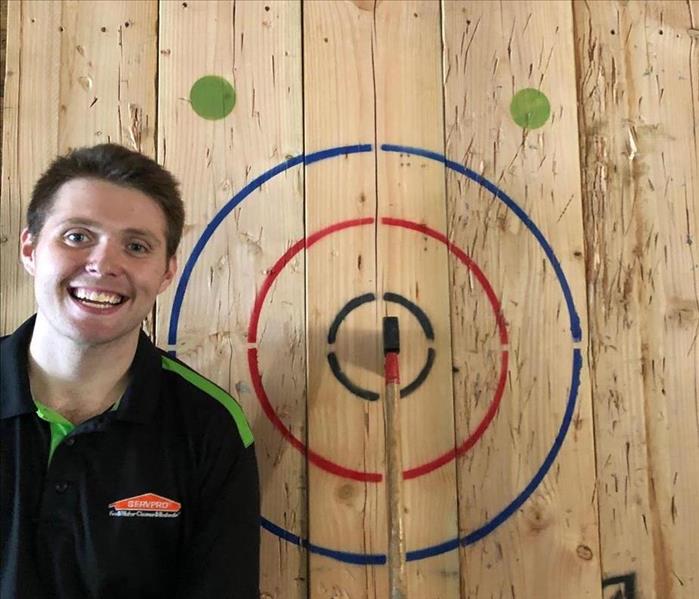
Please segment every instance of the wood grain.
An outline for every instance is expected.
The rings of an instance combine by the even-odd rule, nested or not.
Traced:
[[[699,595],[696,542],[699,531],[699,517],[695,508],[699,491],[699,301],[697,235],[699,228],[697,113],[699,106],[699,44],[689,31],[697,26],[698,2],[678,3],[575,3],[574,8],[579,81],[580,115],[591,341],[590,355],[595,411],[602,566],[604,577],[634,574],[640,599],[688,599]]]
[[[264,599],[388,597],[387,564],[356,564],[321,553],[320,548],[382,559],[388,550],[383,402],[360,399],[334,377],[327,358],[332,351],[350,381],[382,394],[381,317],[400,316],[402,384],[415,378],[430,348],[436,353],[431,373],[416,392],[400,400],[403,461],[408,470],[465,447],[457,459],[403,484],[408,552],[452,540],[449,551],[408,562],[409,598],[619,599],[624,577],[635,582],[635,599],[694,599],[699,596],[696,539],[699,535],[699,254],[699,144],[699,1],[670,2],[405,0],[143,1],[10,0],[0,7],[7,37],[3,96],[0,207],[0,333],[10,332],[34,311],[32,282],[18,262],[18,241],[33,183],[54,156],[72,147],[112,140],[155,156],[180,179],[188,213],[180,254],[181,273],[206,227],[244,186],[286,160],[344,145],[369,144],[361,151],[294,165],[259,185],[220,223],[192,265],[172,350],[239,398],[253,425],[262,477],[263,517],[295,536],[289,541],[263,529],[261,592]],[[237,105],[225,119],[205,121],[192,110],[188,92],[202,75],[224,76],[237,91]],[[551,115],[540,129],[522,129],[512,119],[509,106],[517,90],[539,89],[550,99]],[[168,348],[176,284],[160,300],[147,330]],[[386,292],[400,294],[425,311],[435,329],[432,341],[405,307],[383,297]],[[329,325],[348,301],[368,293],[372,298],[348,314],[330,343]],[[315,455],[376,480],[362,480],[323,468]],[[258,398],[261,388],[281,426],[273,424]],[[299,250],[281,269],[274,266],[289,248]],[[249,327],[257,304],[259,320],[255,333]],[[419,156],[404,147],[420,148],[434,154]],[[575,357],[583,359],[577,387]],[[356,226],[327,230],[350,220]]]
[[[19,265],[18,242],[34,182],[55,156],[75,147],[110,141],[122,143],[154,156],[156,45],[157,6],[151,2],[25,2],[13,1],[8,4],[8,45],[3,130],[2,198],[0,202],[0,260],[2,267],[0,286],[0,329],[10,332],[34,311],[31,279]]]
[[[4,90],[6,74],[7,30],[8,4],[7,0],[1,0],[0,3],[0,106],[2,106],[4,112]],[[3,121],[0,117],[0,139],[2,139]],[[0,167],[2,163],[2,143],[0,143]],[[2,179],[0,179],[0,192],[1,194]]]
[[[306,230],[308,236],[337,224],[356,219],[368,219],[364,225],[344,229],[323,238],[306,251],[308,339],[308,443],[312,450],[337,464],[358,473],[384,473],[383,415],[381,403],[360,398],[341,384],[329,368],[328,353],[334,352],[341,368],[350,381],[362,388],[379,393],[383,387],[380,316],[377,302],[367,302],[347,315],[338,331],[335,343],[328,343],[329,329],[340,310],[352,299],[376,291],[375,213],[376,209],[375,157],[370,151],[315,162],[306,167]],[[304,4],[304,105],[306,154],[346,145],[374,143],[374,89],[372,58],[373,3],[320,2]],[[318,546],[362,556],[386,554],[387,544],[385,485],[329,471],[311,463],[309,467],[310,541]],[[388,597],[387,571],[385,565],[357,565],[313,552],[310,556],[310,597]]]
[[[574,379],[574,352],[585,354],[586,332],[584,266],[571,5],[531,2],[446,2],[444,9],[447,156],[492,183],[516,203],[524,217],[474,178],[451,170],[448,175],[449,238],[475,262],[499,300],[508,338],[498,330],[497,312],[475,270],[452,258],[452,328],[457,439],[468,439],[488,414],[502,376],[503,361],[507,359],[504,392],[496,416],[459,464],[459,500],[461,535],[466,544],[461,549],[462,597],[597,597],[601,596],[595,497],[593,426],[586,365],[573,412],[568,414]],[[551,116],[540,129],[523,130],[510,116],[510,104],[517,91],[528,88],[540,89],[550,100]],[[536,227],[562,268],[581,322],[582,342],[573,334],[573,324],[554,265],[527,222]],[[545,469],[558,436],[567,432],[552,468]]]
[[[158,154],[162,163],[180,177],[187,216],[179,258],[182,270],[206,227],[237,192],[269,169],[302,152],[301,69],[301,29],[300,6],[297,2],[163,2],[160,6]],[[298,168],[287,170],[258,187],[222,221],[198,257],[183,298],[175,348],[178,356],[231,392],[241,404],[252,425],[261,477],[262,513],[267,520],[303,538],[307,537],[305,456],[291,446],[263,412],[249,368],[249,359],[259,367],[261,385],[280,418],[298,438],[305,438],[305,364],[304,267],[302,254],[291,261],[274,283],[261,306],[257,334],[250,338],[249,328],[257,296],[277,259],[294,243],[303,237],[303,171]],[[306,551],[266,531],[262,531],[261,591],[268,599],[306,596]],[[232,113],[219,120],[204,120],[193,111],[188,97],[193,83],[206,74],[225,78],[234,88],[238,99]],[[158,341],[163,347],[169,344],[170,322],[176,290],[174,285],[158,304]]]
[[[405,152],[381,151],[382,144],[416,147],[442,154],[444,150],[443,100],[439,6],[432,2],[385,2],[378,5],[376,19],[376,72],[378,191],[379,216],[409,221],[441,234],[446,234],[445,168],[443,164]],[[402,336],[401,348],[401,376],[404,386],[414,379],[425,363],[428,347],[434,351],[434,364],[426,379],[413,393],[401,400],[401,421],[403,441],[403,462],[407,471],[418,469],[452,450],[454,446],[454,409],[451,379],[451,342],[449,296],[448,250],[444,244],[416,230],[383,224],[378,230],[378,271],[380,292],[399,294],[425,311],[434,331],[434,340],[428,339],[416,318],[398,304],[386,302],[383,307],[387,315],[400,317]],[[450,461],[404,482],[406,544],[408,552],[429,549],[458,537],[458,518],[455,462]],[[457,596],[459,592],[459,572],[458,551],[451,550],[408,562],[408,596],[430,598]]]

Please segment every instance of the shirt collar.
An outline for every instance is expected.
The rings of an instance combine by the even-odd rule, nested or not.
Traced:
[[[13,333],[0,341],[0,419],[10,418],[24,414],[37,412],[31,394],[28,373],[28,350],[34,327],[36,314],[25,322]],[[131,381],[116,410],[116,419],[144,423],[151,419],[156,409],[159,400],[161,380],[161,360],[160,351],[156,348],[143,331],[141,330],[135,355],[130,368]]]
[[[144,423],[150,421],[157,407],[160,397],[162,365],[160,350],[153,344],[144,332],[140,331],[136,352],[130,368],[131,381],[116,411],[116,419],[121,420]]]

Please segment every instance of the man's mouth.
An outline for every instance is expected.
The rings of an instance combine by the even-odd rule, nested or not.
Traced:
[[[127,298],[119,294],[113,292],[93,290],[79,287],[73,287],[68,289],[70,294],[76,301],[88,306],[105,309],[116,306],[124,302]]]

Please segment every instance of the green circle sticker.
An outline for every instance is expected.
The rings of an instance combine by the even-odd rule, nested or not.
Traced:
[[[530,88],[525,88],[516,93],[511,102],[510,111],[513,119],[519,126],[529,129],[535,129],[541,127],[549,118],[551,110],[550,103],[545,94],[536,89]]]
[[[197,114],[202,117],[209,120],[217,120],[226,117],[232,110],[236,101],[236,96],[235,91],[230,83],[225,79],[219,76],[211,75],[200,77],[193,85],[190,91],[190,99],[192,107]]]

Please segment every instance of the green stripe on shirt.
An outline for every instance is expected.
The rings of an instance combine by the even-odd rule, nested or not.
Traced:
[[[49,423],[51,436],[49,455],[49,463],[51,461],[54,451],[67,435],[74,430],[75,425],[62,416],[61,414],[42,404],[35,400],[36,412],[40,418]]]
[[[34,400],[37,415],[43,420],[49,423],[51,438],[48,463],[50,463],[55,450],[60,444],[60,443],[77,427],[58,412],[39,402]],[[109,409],[114,411],[119,407],[120,399]]]
[[[253,435],[242,409],[238,403],[227,393],[222,389],[201,375],[180,363],[165,356],[162,356],[162,364],[163,368],[177,374],[218,401],[226,408],[233,418],[245,448],[249,447],[254,441]]]

